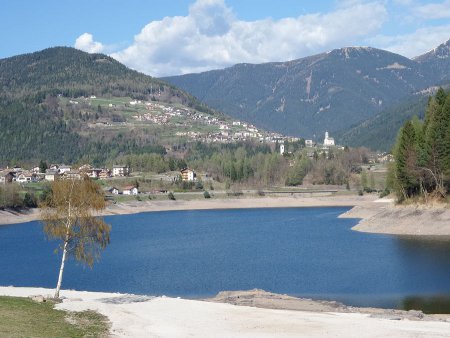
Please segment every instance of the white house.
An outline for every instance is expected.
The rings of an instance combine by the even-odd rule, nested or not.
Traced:
[[[138,189],[134,186],[127,186],[123,188],[123,195],[137,195],[139,193]]]
[[[33,176],[29,173],[20,173],[16,178],[16,182],[23,183],[28,183],[32,181]]]
[[[63,173],[67,172],[71,171],[71,166],[67,165],[60,165],[58,169],[60,174],[65,174]]]
[[[282,156],[285,152],[285,148],[284,144],[281,144],[280,147],[280,153]]]
[[[325,135],[324,141],[323,145],[326,146],[334,146],[335,144],[334,138],[329,137],[329,134],[326,130]]]
[[[313,147],[313,140],[309,139],[307,140],[305,140],[305,146],[308,147]]]
[[[129,169],[127,166],[121,165],[114,165],[113,168],[112,172],[112,176],[127,176],[129,173]]]

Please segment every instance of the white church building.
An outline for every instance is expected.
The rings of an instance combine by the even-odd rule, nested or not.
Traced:
[[[334,146],[335,144],[334,138],[330,137],[329,138],[329,134],[326,130],[325,135],[325,136],[323,144],[325,146]]]

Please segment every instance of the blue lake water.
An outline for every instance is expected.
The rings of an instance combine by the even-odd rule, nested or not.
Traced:
[[[157,212],[105,217],[106,221],[112,225],[111,243],[102,254],[101,260],[90,270],[69,259],[64,275],[63,288],[96,291],[124,292],[142,294],[180,296],[191,298],[211,296],[222,290],[241,290],[258,288],[273,292],[313,298],[338,300],[350,305],[365,306],[398,307],[406,296],[419,296],[450,295],[450,240],[421,240],[391,236],[360,233],[349,229],[358,222],[352,219],[337,219],[338,215],[349,209],[341,207],[323,208],[290,208]],[[0,285],[55,287],[61,257],[53,252],[58,242],[46,242],[40,222],[31,222],[0,227]]]

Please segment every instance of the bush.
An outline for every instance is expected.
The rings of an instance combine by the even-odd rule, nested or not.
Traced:
[[[173,193],[171,192],[169,192],[168,195],[168,199],[171,200],[176,200],[176,199]]]
[[[204,191],[203,195],[205,199],[207,199],[211,198],[211,197],[208,191]]]
[[[373,189],[369,187],[364,187],[364,192],[368,193],[377,192],[377,190],[375,189]]]
[[[363,194],[363,190],[359,190],[358,193],[359,196],[363,196],[364,192]]]
[[[24,197],[23,204],[25,207],[32,208],[36,208],[37,206],[37,200],[33,193],[31,194],[27,192]]]
[[[379,195],[380,198],[382,198],[389,195],[390,194],[390,190],[387,188],[385,188]]]

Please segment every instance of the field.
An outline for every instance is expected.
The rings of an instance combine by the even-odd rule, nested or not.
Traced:
[[[10,297],[0,296],[0,337],[108,337],[109,324],[104,316],[92,311],[76,312],[67,312],[54,309],[54,303],[50,301],[39,303],[27,298]]]

